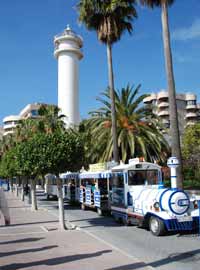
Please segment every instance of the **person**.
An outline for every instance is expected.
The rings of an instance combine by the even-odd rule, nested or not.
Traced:
[[[0,186],[0,210],[1,212],[0,215],[2,216],[1,214],[2,213],[4,217],[5,223],[6,226],[10,225],[10,218],[8,206],[6,198],[4,192]]]
[[[24,193],[27,197],[28,194],[29,196],[30,188],[27,183],[24,187]]]

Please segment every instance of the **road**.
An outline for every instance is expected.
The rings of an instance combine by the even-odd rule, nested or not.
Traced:
[[[162,270],[195,270],[200,269],[200,236],[197,234],[176,234],[159,237],[155,237],[148,231],[144,229],[140,229],[134,226],[126,226],[115,223],[112,217],[101,217],[94,211],[87,210],[83,211],[78,207],[69,205],[65,202],[65,217],[73,224],[78,227],[78,229],[83,230],[94,237],[103,241],[129,255],[135,257],[153,267],[153,269]],[[40,194],[38,197],[39,201],[39,205],[49,210],[54,215],[58,216],[58,204],[56,200],[51,200],[47,201],[44,195]]]

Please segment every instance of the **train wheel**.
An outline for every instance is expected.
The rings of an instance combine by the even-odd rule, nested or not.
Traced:
[[[159,236],[164,235],[165,231],[165,226],[163,222],[163,221],[156,217],[154,217],[152,216],[149,221],[149,228],[152,234],[156,236]]]
[[[129,226],[130,225],[130,221],[126,218],[123,218],[123,223],[125,226]]]

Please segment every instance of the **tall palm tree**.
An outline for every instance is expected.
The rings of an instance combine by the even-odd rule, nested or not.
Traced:
[[[172,56],[170,40],[170,35],[168,15],[168,7],[174,3],[174,0],[139,0],[141,4],[145,5],[151,8],[157,7],[161,7],[162,12],[161,13],[162,24],[163,34],[163,39],[165,58],[165,62],[166,70],[168,85],[169,100],[170,118],[170,128],[171,142],[172,155],[177,157],[179,159],[180,165],[178,169],[178,182],[177,184],[179,188],[183,188],[182,162],[181,152],[180,139],[179,129],[178,122],[178,116],[177,112],[176,95],[175,84],[173,68]]]
[[[112,58],[112,46],[115,42],[119,41],[123,33],[127,31],[131,34],[133,29],[131,24],[134,18],[138,17],[134,5],[136,0],[108,0],[104,1],[98,0],[80,0],[78,5],[79,15],[79,21],[85,24],[86,28],[93,30],[97,32],[98,39],[107,46],[108,71],[109,79],[109,85],[111,101],[112,123],[112,128],[113,152],[113,157],[116,162],[119,162],[119,156],[117,144],[116,119],[114,87],[114,80]]]
[[[125,163],[131,158],[139,156],[139,157],[143,156],[146,160],[153,161],[157,160],[158,161],[165,162],[169,149],[167,143],[158,128],[159,123],[151,109],[146,106],[142,105],[142,101],[147,95],[138,96],[140,85],[134,89],[128,85],[119,92],[115,92],[115,99],[117,123],[118,147],[120,150],[120,157]],[[108,90],[102,93],[102,97],[96,99],[102,103],[102,105],[98,110],[91,112],[91,118],[87,120],[86,124],[87,130],[89,130],[91,134],[93,145],[91,152],[92,161],[95,162],[111,160],[113,147],[112,143],[111,124],[111,104]]]

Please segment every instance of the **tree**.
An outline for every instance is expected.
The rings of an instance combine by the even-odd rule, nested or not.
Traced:
[[[143,157],[147,160],[152,161],[159,161],[164,162],[166,159],[169,152],[169,147],[162,134],[159,130],[159,122],[155,115],[152,112],[152,108],[142,105],[143,99],[148,95],[142,95],[138,96],[140,85],[134,89],[128,85],[126,88],[122,88],[121,91],[115,92],[117,125],[118,147],[120,151],[120,158],[125,162],[134,157]],[[91,118],[86,121],[86,129],[90,131],[93,143],[93,147],[91,149],[91,155],[94,159],[93,162],[106,161],[111,160],[112,156],[111,119],[111,104],[108,90],[102,93],[102,97],[96,99],[101,102],[102,106],[98,110],[91,112]]]
[[[1,158],[0,163],[0,175],[1,177],[6,179],[11,178],[17,175],[17,171],[16,156],[15,149],[14,147],[5,152],[4,154]]]
[[[86,28],[96,31],[98,38],[101,42],[107,46],[108,71],[109,77],[109,84],[111,103],[112,130],[113,152],[114,161],[119,162],[119,156],[117,144],[116,116],[114,88],[114,80],[112,58],[112,46],[115,42],[119,41],[123,33],[127,31],[131,34],[133,29],[131,24],[134,18],[138,17],[134,5],[136,0],[109,0],[105,1],[97,0],[81,0],[78,5],[79,15],[79,21],[85,24]]]
[[[56,175],[57,181],[58,194],[59,210],[59,219],[61,228],[65,230],[65,222],[63,201],[62,188],[62,182],[60,178],[59,179],[59,174],[68,171],[78,171],[82,167],[84,159],[84,151],[83,142],[78,134],[70,130],[65,133],[56,132],[51,134],[47,134],[48,140],[48,144],[46,144],[45,159],[48,166],[48,172]]]
[[[65,134],[58,131],[52,133],[47,133],[37,132],[27,141],[22,142],[16,146],[16,157],[17,167],[21,175],[26,175],[30,177],[31,181],[31,187],[32,207],[33,211],[37,209],[37,205],[35,193],[35,181],[37,176],[42,175],[49,173],[56,175],[57,179],[58,194],[59,210],[59,218],[60,224],[62,229],[65,229],[63,198],[62,195],[62,183],[59,177],[59,174],[70,170],[77,170],[81,168],[84,157],[83,143],[79,136],[75,133],[69,130]]]
[[[198,123],[193,126],[191,126],[187,127],[184,133],[183,140],[183,148],[182,148],[184,163],[184,169],[186,176],[185,178],[191,182],[193,185],[198,179],[198,184],[200,187],[200,180],[199,182],[200,174],[200,123]],[[191,178],[189,180],[187,176],[187,175]]]
[[[178,183],[177,184],[179,188],[183,187],[182,164],[182,162],[180,140],[178,121],[177,107],[176,102],[176,95],[174,75],[173,68],[172,56],[170,40],[170,34],[168,18],[168,7],[174,3],[174,0],[139,0],[142,4],[147,6],[151,8],[153,8],[157,6],[161,7],[162,11],[162,16],[161,14],[162,19],[163,39],[165,58],[165,62],[166,70],[168,85],[169,100],[170,118],[170,128],[171,142],[172,156],[176,156],[179,159],[180,165],[177,171],[178,173],[178,180],[177,178]]]

